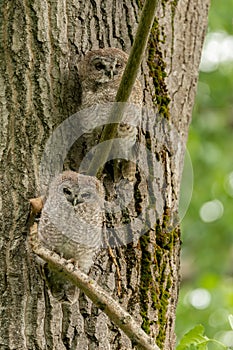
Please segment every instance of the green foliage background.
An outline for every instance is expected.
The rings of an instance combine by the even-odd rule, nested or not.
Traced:
[[[228,321],[228,315],[233,313],[233,189],[228,185],[229,174],[233,172],[233,61],[219,64],[216,70],[209,72],[200,72],[198,89],[188,143],[188,149],[192,162],[194,174],[194,187],[191,202],[187,213],[182,222],[183,241],[182,254],[182,277],[180,296],[177,312],[177,335],[178,339],[191,328],[200,323],[204,325],[206,333],[209,337],[223,341],[228,347],[233,347],[233,332]],[[233,0],[212,0],[209,16],[209,24],[208,33],[223,31],[233,36]],[[208,223],[203,222],[199,214],[200,208],[204,203],[216,199],[222,203],[224,211],[222,217],[215,221]],[[190,300],[191,293],[199,288],[204,289],[210,297],[210,301],[207,306],[199,309],[193,306]],[[208,345],[210,349],[218,349],[217,345]]]

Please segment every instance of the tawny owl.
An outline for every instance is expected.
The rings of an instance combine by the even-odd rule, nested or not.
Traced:
[[[126,65],[128,59],[128,55],[120,49],[114,48],[106,48],[104,49],[94,50],[87,53],[79,65],[79,75],[82,88],[82,103],[81,108],[84,109],[98,104],[102,104],[115,101],[116,94]],[[134,119],[138,117],[138,108],[135,113],[131,112],[131,123],[128,124],[123,122],[119,124],[116,138],[124,138],[124,149],[121,154],[125,154],[127,158],[132,158],[133,147],[137,140],[139,129]],[[135,163],[122,161],[124,162],[115,162],[114,178],[118,172],[117,166],[121,167],[122,176],[132,181],[135,174]],[[143,96],[140,83],[137,79],[128,102],[132,104],[138,105],[139,108],[142,104]],[[97,144],[102,130],[102,128],[95,128],[94,132],[87,134],[86,142],[88,151],[95,145]],[[83,128],[92,129],[92,125],[95,124],[97,117],[100,125],[102,124],[101,115],[97,114],[94,111],[82,120]],[[95,119],[93,124],[93,118]]]
[[[104,198],[105,194],[102,184],[94,177],[84,175],[71,171],[65,171],[56,177],[50,184],[45,204],[42,210],[41,216],[38,228],[38,238],[45,246],[67,259],[72,258],[76,260],[80,269],[86,273],[88,273],[93,262],[93,258],[100,248],[102,243],[104,214]],[[68,282],[66,282],[48,266],[47,271],[47,277],[51,291],[56,297],[64,298],[65,289],[70,287]]]

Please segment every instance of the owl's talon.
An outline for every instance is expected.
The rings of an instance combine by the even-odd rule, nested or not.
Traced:
[[[69,260],[68,258],[67,263],[72,263],[70,264],[77,265],[78,267],[78,262],[73,258],[70,259]]]

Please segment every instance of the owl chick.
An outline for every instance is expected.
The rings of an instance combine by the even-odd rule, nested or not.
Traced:
[[[95,104],[114,102],[119,85],[128,59],[128,55],[120,49],[114,48],[107,48],[89,51],[79,65],[79,76],[82,86],[82,108],[87,108]],[[140,82],[136,80],[133,90],[128,102],[141,105],[143,96]]]
[[[79,267],[83,272],[88,273],[93,262],[93,258],[100,248],[102,242],[104,215],[104,198],[105,194],[102,184],[94,177],[84,175],[71,171],[66,171],[55,177],[50,185],[45,203],[42,211],[38,229],[38,239],[48,248],[56,252],[67,259],[74,258],[77,262]],[[66,289],[70,288],[69,282],[62,280],[61,276],[51,269],[48,264],[45,271],[48,283],[53,295],[62,299],[66,293]]]
[[[88,52],[80,63],[79,66],[79,73],[82,90],[82,103],[81,108],[85,109],[97,104],[102,104],[115,101],[116,94],[126,65],[128,59],[128,55],[120,49],[114,48],[106,48]],[[133,158],[132,152],[134,152],[133,147],[137,140],[139,130],[135,121],[135,115],[133,112],[128,120],[133,122],[128,124],[123,122],[119,124],[116,138],[124,138],[124,148],[121,153],[129,158]],[[114,164],[114,180],[119,180],[119,170],[124,178],[128,178],[131,182],[135,177],[136,167],[134,163],[126,161],[116,162]],[[134,104],[141,106],[142,104],[143,96],[140,83],[137,79],[128,102]],[[87,133],[86,141],[87,145],[86,147],[88,151],[97,144],[101,134],[102,127],[100,127],[95,129],[93,133]],[[93,112],[88,114],[87,118],[83,118],[82,122],[84,127],[91,129],[93,124],[96,125],[96,119],[97,117],[100,126],[103,122],[100,115]],[[104,122],[106,122],[106,116],[104,116]]]

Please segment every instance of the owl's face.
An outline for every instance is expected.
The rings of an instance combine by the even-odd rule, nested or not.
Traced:
[[[80,78],[82,82],[89,83],[95,82],[96,85],[100,85],[109,83],[114,82],[120,79],[124,71],[127,62],[128,56],[126,53],[116,48],[108,48],[104,49],[101,49],[88,52],[84,58],[81,62],[79,68]]]
[[[125,62],[124,64],[123,60],[118,57],[110,57],[96,56],[98,57],[93,57],[93,58],[90,63],[92,71],[95,76],[95,81],[102,84],[104,83],[108,83],[109,81],[113,81],[119,78],[123,73],[125,66]]]
[[[94,208],[104,208],[104,201],[105,193],[102,184],[95,177],[79,174],[75,172],[69,171],[65,171],[54,179],[50,188],[50,198],[62,204],[62,203],[68,205],[71,210],[71,206],[76,210],[83,208],[87,206]],[[57,193],[57,197],[54,195]]]
[[[81,188],[79,184],[71,184],[67,182],[65,182],[61,185],[60,190],[65,198],[71,205],[75,207],[83,204],[84,203],[89,204],[93,204],[97,202],[98,200],[96,189],[94,186],[85,188]]]

